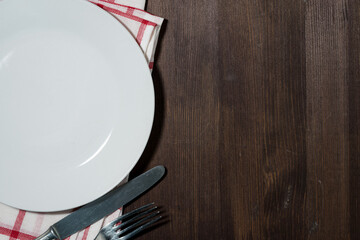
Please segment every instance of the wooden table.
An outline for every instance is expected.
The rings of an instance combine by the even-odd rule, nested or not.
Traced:
[[[167,174],[160,184],[128,207],[126,211],[153,200],[162,207],[167,220],[138,239],[328,239],[360,239],[360,15],[360,1],[354,0],[229,0],[225,1],[213,0],[148,0],[147,10],[166,19],[161,35],[153,75],[156,94],[156,113],[153,131],[146,149],[132,175],[136,175],[158,164],[166,165]]]

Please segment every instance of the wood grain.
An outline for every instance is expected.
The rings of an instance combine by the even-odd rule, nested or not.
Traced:
[[[136,175],[158,164],[164,164],[169,172],[160,184],[125,209],[127,211],[153,200],[160,205],[166,219],[138,239],[360,239],[360,79],[360,2],[355,0],[301,1],[287,0],[267,1],[263,0],[193,1],[148,0],[147,10],[166,19],[161,34],[153,75],[156,94],[156,110],[154,126],[148,145],[132,175]]]
[[[349,38],[348,43],[349,73],[348,92],[349,116],[348,114],[349,122],[349,138],[348,142],[349,146],[349,183],[348,187],[349,191],[350,225],[350,235],[352,240],[360,237],[360,195],[359,191],[360,187],[360,115],[360,46],[360,4],[354,0],[350,0],[348,4],[348,36]]]
[[[306,44],[307,128],[307,161],[308,165],[307,192],[307,201],[308,221],[313,223],[315,229],[309,232],[310,239],[323,239],[329,236],[335,239],[349,239],[349,207],[348,203],[349,185],[349,160],[348,151],[349,147],[348,110],[348,32],[347,1],[331,1],[325,2],[314,1],[308,2],[305,22]]]

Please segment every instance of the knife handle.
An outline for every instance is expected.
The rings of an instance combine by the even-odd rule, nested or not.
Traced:
[[[48,230],[35,239],[33,240],[53,240],[58,239],[58,238],[54,230],[50,227]]]

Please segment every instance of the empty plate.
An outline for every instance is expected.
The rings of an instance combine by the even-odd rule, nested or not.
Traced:
[[[55,211],[69,209],[88,203],[109,191],[125,178],[137,162],[145,147],[152,127],[154,111],[154,93],[151,75],[145,57],[134,39],[121,23],[108,13],[88,1],[82,0],[2,0],[0,4],[0,202],[17,208],[34,211]]]

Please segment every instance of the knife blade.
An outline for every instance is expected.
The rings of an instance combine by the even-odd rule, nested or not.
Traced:
[[[162,166],[157,166],[131,180],[118,188],[113,190],[94,201],[87,204],[72,213],[51,226],[48,230],[37,238],[34,240],[47,240],[58,239],[62,240],[96,222],[97,221],[113,212],[122,206],[128,203],[149,189],[162,178],[165,172],[165,168]]]

